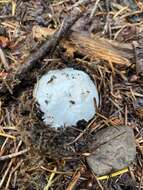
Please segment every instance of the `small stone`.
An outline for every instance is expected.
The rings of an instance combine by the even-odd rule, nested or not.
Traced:
[[[92,143],[90,149],[91,147],[92,152],[90,156],[88,157],[87,158],[87,163],[97,176],[100,176],[110,174],[114,172],[122,169],[129,166],[135,159],[136,153],[136,148],[134,136],[133,131],[132,129],[126,126],[112,126],[103,129],[96,133],[96,138],[97,140]]]

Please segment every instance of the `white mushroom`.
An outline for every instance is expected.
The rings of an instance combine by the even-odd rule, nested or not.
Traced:
[[[38,81],[34,90],[34,96],[39,105],[40,110],[43,112],[43,120],[46,124],[56,128],[60,127],[69,126],[75,126],[78,121],[84,120],[87,122],[94,117],[96,111],[96,107],[99,103],[99,99],[97,90],[96,86],[87,73],[82,71],[71,68],[68,68],[60,70],[51,70],[46,74]]]

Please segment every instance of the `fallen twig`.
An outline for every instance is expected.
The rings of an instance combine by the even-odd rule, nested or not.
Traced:
[[[12,167],[12,165],[15,159],[11,159],[7,168],[0,182],[0,190],[2,188],[3,184],[4,183],[7,176],[11,167]],[[15,153],[5,156],[0,157],[1,158],[3,159],[0,159],[0,161],[5,160],[10,158],[7,156],[13,155],[17,153],[18,153],[18,151],[22,143],[22,141],[19,141],[19,142],[16,148]],[[13,158],[17,156],[12,157],[14,156],[10,157]]]
[[[12,135],[7,134],[2,132],[0,132],[0,136],[1,136],[13,139],[14,141],[16,138],[16,137]]]
[[[69,30],[76,21],[82,16],[83,12],[85,12],[86,9],[82,10],[81,9],[76,7],[77,8],[74,8],[70,15],[67,16],[62,23],[60,28],[52,35],[50,39],[43,44],[38,50],[38,51],[34,53],[27,59],[23,65],[18,68],[17,75],[16,75],[18,79],[23,80],[26,76],[29,71],[34,68],[37,63],[37,61],[43,58],[47,55],[51,55],[54,51],[57,45],[63,37],[65,37]],[[83,5],[85,5],[89,3],[89,2],[90,1],[86,0],[84,2],[83,0]]]
[[[8,179],[6,184],[5,189],[9,189],[8,188],[10,184],[10,182],[14,172],[20,167],[23,161],[24,160],[20,160],[20,162],[18,162],[18,164],[13,168],[12,169],[10,172]]]
[[[2,156],[0,157],[0,161],[6,160],[9,159],[14,158],[23,154],[29,151],[29,148],[22,150],[18,152],[13,153],[8,155]]]
[[[9,71],[10,69],[8,62],[4,53],[1,47],[0,50],[0,58],[1,62],[3,65],[6,71]]]
[[[81,176],[82,171],[83,173],[83,168],[78,169],[80,170],[76,170],[69,185],[68,184],[67,190],[73,190],[77,182]]]
[[[70,14],[66,17],[62,23],[60,28],[50,37],[50,39],[45,42],[44,43],[35,53],[31,54],[23,64],[19,67],[15,76],[15,81],[18,81],[17,84],[12,84],[10,85],[12,89],[11,90],[15,89],[16,87],[20,85],[22,81],[26,80],[29,75],[29,72],[37,65],[38,61],[42,59],[47,55],[51,56],[55,49],[57,45],[63,37],[65,37],[72,26],[83,14],[86,10],[85,6],[84,8],[82,7],[91,3],[91,1],[89,0],[83,0],[83,1],[81,4],[81,9],[78,7],[73,8],[73,9]],[[10,93],[10,92],[4,82],[0,89],[0,96],[3,96]],[[9,76],[12,80],[13,82],[13,76]]]
[[[74,173],[69,171],[67,172],[57,171],[51,170],[47,168],[43,167],[45,166],[40,166],[40,168],[51,173],[59,174],[64,175],[70,175],[70,176]]]
[[[1,181],[0,182],[0,187],[1,189],[6,178],[11,167],[13,163],[13,160],[11,160],[3,176]]]

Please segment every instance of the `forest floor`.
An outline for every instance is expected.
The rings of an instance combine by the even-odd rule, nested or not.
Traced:
[[[106,190],[139,190],[143,189],[143,4],[142,0],[48,0],[0,0],[0,189],[23,190],[97,190],[99,189]],[[39,152],[41,133],[45,132],[45,126],[43,127],[42,121],[37,117],[32,94],[35,85],[38,78],[49,70],[67,67],[72,67],[84,70],[90,74],[96,81],[101,101],[95,118],[89,123],[78,131],[70,138],[72,155],[62,151],[62,146],[58,145],[56,150],[56,140],[53,148],[50,140],[51,136],[49,131],[43,144],[45,152]],[[119,171],[119,174],[115,176],[110,175],[101,180],[91,170],[87,164],[85,158],[88,154],[87,146],[83,147],[83,139],[92,132],[111,125],[112,126],[126,125],[133,129],[135,138],[136,148],[136,161],[125,171]],[[70,133],[66,132],[60,138],[68,138]],[[33,138],[33,132],[37,135],[37,131],[40,131],[38,137]],[[36,132],[32,129],[36,125]]]

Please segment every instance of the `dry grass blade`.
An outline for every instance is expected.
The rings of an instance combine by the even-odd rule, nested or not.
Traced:
[[[49,190],[49,189],[51,186],[53,182],[54,181],[52,181],[55,175],[55,173],[57,169],[56,166],[53,171],[53,173],[51,173],[50,178],[49,176],[48,182],[45,188],[43,189],[45,190]]]
[[[17,137],[4,133],[0,132],[0,136],[1,136],[13,139],[14,141],[16,138]]]
[[[58,170],[54,171],[56,170],[51,170],[47,168],[46,168],[43,166],[40,167],[40,168],[51,173],[59,174],[66,175],[73,175],[73,172],[69,172],[68,170],[68,172],[56,171]]]
[[[16,0],[11,0],[12,6],[12,16],[14,16],[16,11]]]
[[[10,3],[12,1],[10,0],[0,0],[0,3]]]

